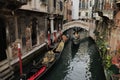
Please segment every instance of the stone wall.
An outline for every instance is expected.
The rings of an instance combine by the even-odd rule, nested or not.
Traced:
[[[111,51],[114,51],[120,49],[120,28],[116,28],[118,29],[113,29],[111,32],[110,43]]]
[[[115,16],[114,21],[113,25],[114,23],[114,25],[111,31],[110,42],[111,52],[113,52],[120,49],[120,18],[119,20],[120,16],[120,10]]]

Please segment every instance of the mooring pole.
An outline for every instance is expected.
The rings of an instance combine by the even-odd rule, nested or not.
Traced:
[[[22,65],[21,52],[20,43],[18,43],[18,53],[19,63],[20,71],[20,75],[21,77],[23,73],[22,69]]]

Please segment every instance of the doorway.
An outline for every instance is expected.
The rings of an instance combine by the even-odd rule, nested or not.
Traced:
[[[4,15],[0,15],[0,61],[2,61],[6,59],[7,59],[6,50],[7,46],[6,39],[6,28],[5,17],[2,16]]]
[[[31,34],[32,38],[32,46],[36,45],[37,43],[37,24],[38,26],[37,20],[38,19],[34,18],[32,20],[32,36]]]

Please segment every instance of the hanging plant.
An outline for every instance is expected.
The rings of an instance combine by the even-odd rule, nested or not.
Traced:
[[[106,55],[105,62],[105,69],[109,69],[110,68],[112,64],[111,61],[112,57],[110,55]]]

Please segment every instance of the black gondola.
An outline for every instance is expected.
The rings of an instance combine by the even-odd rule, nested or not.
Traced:
[[[59,60],[60,57],[63,49],[64,47],[64,42],[62,41],[57,45],[57,47],[54,48],[52,48],[52,50],[49,50],[49,51],[48,50],[46,54],[49,53],[50,54],[50,52],[53,52],[55,55],[54,55],[54,59],[51,60],[49,60],[49,62],[48,63],[43,63],[44,60],[45,59],[45,57],[42,58],[42,59],[41,58],[39,62],[38,62],[31,68],[30,72],[27,74],[26,78],[27,77],[26,80],[37,80],[40,79],[56,63],[57,60]],[[61,48],[61,43],[63,44]],[[60,50],[57,49],[59,48]],[[60,47],[60,48],[59,48]],[[51,53],[52,54],[52,53]]]

